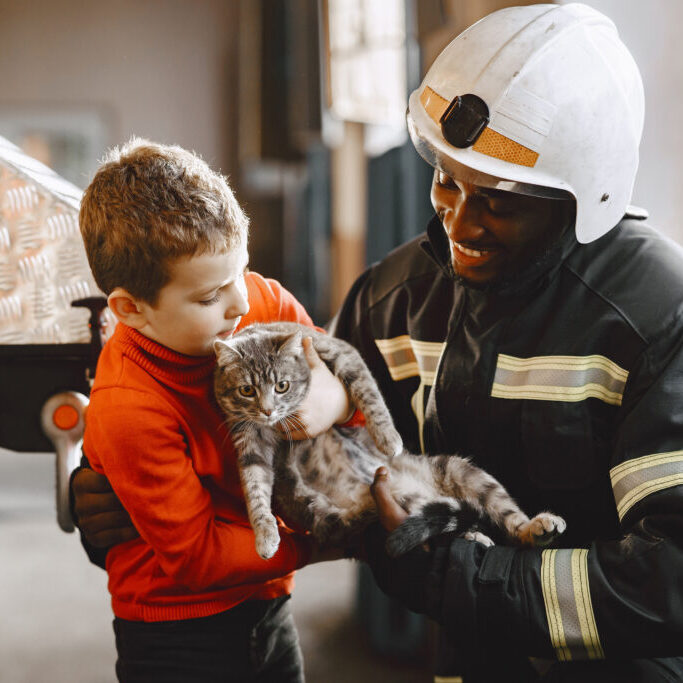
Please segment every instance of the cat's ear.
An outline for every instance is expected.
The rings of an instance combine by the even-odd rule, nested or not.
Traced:
[[[303,335],[301,331],[297,331],[284,340],[280,347],[281,352],[289,353],[297,355],[303,352],[302,340]]]
[[[239,353],[233,346],[229,340],[223,340],[218,338],[214,340],[213,347],[215,354],[219,361],[224,362],[237,360],[241,359],[241,355]]]

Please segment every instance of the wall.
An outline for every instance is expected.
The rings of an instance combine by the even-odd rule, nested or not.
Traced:
[[[95,112],[106,123],[105,147],[123,140],[134,133],[164,142],[173,142],[196,150],[212,165],[228,173],[236,172],[235,133],[237,104],[232,93],[236,92],[237,19],[238,3],[234,0],[203,0],[197,3],[184,0],[113,0],[105,3],[85,0],[0,0],[0,113],[42,110],[76,115],[81,111]]]
[[[651,223],[683,244],[683,191],[683,136],[680,123],[683,118],[683,62],[680,49],[680,28],[683,24],[683,3],[678,0],[584,0],[587,4],[604,13],[614,21],[622,39],[629,48],[639,66],[644,83],[646,103],[644,132],[641,147],[640,167],[634,190],[633,203],[650,210]]]

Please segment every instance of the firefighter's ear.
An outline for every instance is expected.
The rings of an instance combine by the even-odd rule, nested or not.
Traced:
[[[141,301],[132,295],[126,290],[120,287],[116,287],[108,296],[108,305],[115,316],[117,320],[135,329],[139,330],[146,325],[147,321],[146,311],[149,305]]]

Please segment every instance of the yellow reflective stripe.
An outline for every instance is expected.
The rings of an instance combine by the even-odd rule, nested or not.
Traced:
[[[392,366],[388,366],[390,374],[393,380],[397,381],[408,378],[418,376],[419,374],[419,367],[416,361],[400,365]]]
[[[647,455],[624,462],[609,471],[619,518],[623,518],[631,507],[649,495],[658,491],[683,484],[683,450]]]
[[[560,661],[567,661],[571,659],[571,654],[567,646],[563,628],[554,570],[555,555],[559,552],[557,549],[542,551],[541,568],[542,591],[546,610],[546,614],[551,642]]]
[[[557,401],[576,402],[591,398],[597,398],[609,404],[616,405],[622,405],[623,393],[609,391],[600,385],[591,383],[578,387],[557,387],[537,385],[515,386],[509,386],[495,382],[492,384],[491,397],[515,399],[550,400]]]
[[[424,452],[424,406],[425,388],[434,384],[438,372],[438,368],[445,345],[445,342],[430,342],[411,339],[408,335],[401,335],[395,338],[374,340],[383,357],[392,379],[398,381],[419,376],[420,382],[418,388],[411,398],[411,407],[417,419],[421,450]]]
[[[411,349],[410,337],[407,335],[402,335],[398,337],[390,339],[376,339],[375,342],[378,347],[383,354],[394,351],[398,349]]]
[[[434,683],[463,683],[463,678],[460,676],[442,676],[434,675]]]
[[[498,354],[497,366],[505,369],[514,370],[539,369],[554,370],[573,370],[602,369],[614,378],[625,382],[628,376],[628,372],[606,357],[597,354],[586,356],[542,356],[522,358],[502,354]]]
[[[419,376],[424,384],[431,385],[435,382],[436,368],[444,347],[444,342],[428,342],[411,339],[407,334],[395,338],[387,339],[376,339],[375,342],[386,363],[393,380],[397,381],[413,377]]]
[[[651,494],[664,489],[679,485],[683,485],[683,474],[678,474],[660,478],[643,484],[634,489],[619,502],[617,509],[619,517],[621,520],[630,508],[645,497]]]
[[[520,358],[499,353],[490,396],[497,398],[576,402],[595,397],[611,405],[621,405],[625,384],[628,377],[628,372],[606,357],[597,354],[586,356],[540,356],[525,358]]]
[[[550,639],[560,661],[604,658],[604,652],[600,640],[593,610],[588,577],[588,549],[555,549],[542,551],[541,560],[541,579]]]
[[[589,659],[603,659],[604,655],[598,634],[591,599],[588,578],[588,569],[587,565],[588,549],[575,549],[572,554],[572,575],[581,631],[585,648]]]
[[[610,470],[610,476],[613,486],[617,484],[621,479],[629,474],[647,469],[657,465],[678,462],[683,462],[683,450],[647,455],[626,461],[616,466]]]

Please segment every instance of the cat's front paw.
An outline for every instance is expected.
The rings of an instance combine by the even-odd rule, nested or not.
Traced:
[[[520,526],[517,532],[517,537],[521,544],[542,547],[549,545],[552,541],[566,530],[566,523],[564,519],[558,516],[548,512],[542,512],[537,515],[526,523]]]
[[[256,551],[262,559],[269,559],[274,556],[278,549],[280,542],[280,537],[278,527],[276,522],[273,519],[271,523],[261,525],[255,529],[255,543]]]
[[[381,452],[390,457],[394,457],[400,455],[403,451],[403,443],[402,438],[398,432],[392,425],[382,430],[373,432],[372,436],[376,446]]]

